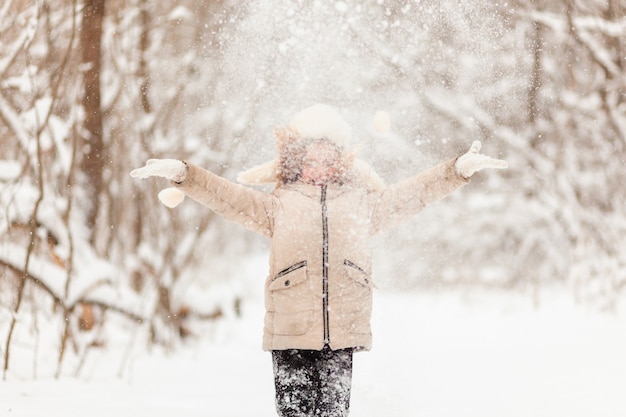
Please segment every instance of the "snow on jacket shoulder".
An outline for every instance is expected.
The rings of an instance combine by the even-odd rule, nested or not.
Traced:
[[[185,194],[210,208],[227,219],[271,238],[269,270],[265,283],[265,303],[266,311],[263,344],[264,350],[301,349],[321,350],[326,343],[333,349],[352,347],[366,350],[370,348],[372,339],[370,323],[372,303],[371,255],[370,236],[385,230],[421,210],[424,206],[445,196],[469,181],[456,174],[452,160],[377,192],[349,184],[321,186],[299,183],[284,184],[269,194],[233,183],[188,162],[189,171],[185,181],[177,185]]]

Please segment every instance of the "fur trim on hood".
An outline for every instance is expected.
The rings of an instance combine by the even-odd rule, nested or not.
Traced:
[[[315,104],[296,114],[287,128],[275,128],[275,134],[278,153],[278,157],[272,160],[249,169],[239,174],[237,179],[241,184],[256,185],[274,183],[279,186],[284,183],[286,178],[295,178],[294,172],[299,168],[294,162],[298,161],[300,153],[309,141],[313,140],[324,139],[334,144],[345,156],[347,163],[346,177],[352,182],[372,190],[380,190],[385,187],[384,183],[371,166],[346,152],[353,130],[334,107],[323,104]]]
[[[280,180],[278,173],[278,162],[276,158],[267,162],[253,167],[239,174],[237,178],[237,181],[243,184],[252,185],[256,185],[279,182]]]

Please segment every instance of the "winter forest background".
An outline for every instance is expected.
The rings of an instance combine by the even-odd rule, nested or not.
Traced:
[[[354,145],[389,184],[465,151],[473,140],[482,140],[484,153],[509,161],[509,170],[477,174],[472,183],[401,227],[375,240],[375,279],[381,291],[470,291],[474,289],[504,289],[526,295],[539,309],[555,288],[599,310],[616,310],[624,297],[626,281],[626,198],[626,0],[395,1],[391,0],[302,1],[166,0],[5,0],[0,7],[0,350],[4,373],[34,367],[43,351],[55,356],[56,375],[77,374],[90,350],[106,348],[109,335],[149,330],[150,343],[173,348],[203,324],[239,314],[267,271],[244,272],[268,253],[267,241],[222,220],[191,200],[171,211],[158,203],[157,194],[165,182],[132,180],[127,173],[153,156],[188,159],[234,181],[238,172],[271,158],[275,152],[272,127],[288,123],[292,113],[318,101],[337,105],[355,128]],[[373,115],[382,109],[391,115],[392,130],[380,133],[371,127]],[[13,364],[11,354],[18,347],[30,351],[31,362]]]

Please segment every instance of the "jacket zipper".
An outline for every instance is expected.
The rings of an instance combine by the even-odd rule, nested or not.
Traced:
[[[328,231],[328,217],[326,199],[327,186],[323,185],[321,189],[321,200],[322,222],[323,239],[322,246],[322,292],[323,290],[322,298],[324,337],[324,345],[330,345],[329,322],[328,299],[328,238],[329,240]]]

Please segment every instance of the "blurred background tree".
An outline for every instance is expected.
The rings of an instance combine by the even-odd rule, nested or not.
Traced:
[[[149,331],[151,341],[171,347],[194,331],[194,323],[237,313],[262,284],[266,270],[242,274],[267,252],[267,241],[225,222],[192,201],[170,211],[155,199],[163,181],[133,181],[127,173],[153,156],[188,159],[232,180],[239,171],[273,157],[273,126],[287,123],[294,112],[317,101],[338,105],[355,128],[354,144],[389,183],[464,152],[473,140],[482,140],[485,153],[509,160],[509,171],[479,174],[468,187],[375,241],[375,278],[380,288],[428,290],[503,288],[525,292],[538,305],[549,300],[542,290],[557,287],[601,308],[615,308],[626,284],[626,255],[619,248],[626,228],[625,203],[626,85],[624,70],[626,21],[624,0],[576,2],[519,0],[506,2],[349,0],[337,2],[269,0],[264,2],[108,0],[41,1],[7,0],[0,8],[0,297],[0,334],[5,372],[9,369],[11,346],[16,341],[47,351],[58,349],[58,374],[65,368],[77,373],[90,349],[105,344],[117,332]],[[372,115],[380,109],[391,114],[392,130],[381,133],[371,129]]]

